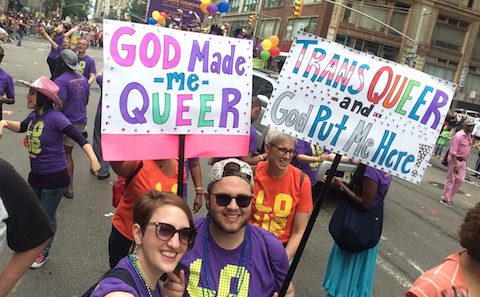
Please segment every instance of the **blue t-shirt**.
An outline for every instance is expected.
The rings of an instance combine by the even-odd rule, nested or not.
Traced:
[[[211,236],[209,236],[207,257],[208,261],[208,288],[205,287],[205,279],[200,272],[204,261],[203,252],[204,238],[209,222],[209,218],[200,218],[195,220],[196,229],[198,233],[193,248],[184,255],[180,262],[180,269],[185,270],[186,289],[185,296],[244,296],[269,297],[280,290],[289,268],[288,258],[284,247],[274,235],[260,228],[249,224],[251,239],[251,250],[250,257],[246,259],[246,266],[239,266],[241,253],[245,240],[240,246],[233,250],[226,250],[217,245]]]

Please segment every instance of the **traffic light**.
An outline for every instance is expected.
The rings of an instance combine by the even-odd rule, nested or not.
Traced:
[[[252,13],[249,17],[248,21],[248,25],[253,28],[254,26],[255,19],[255,15],[253,14]]]
[[[293,17],[296,18],[300,17],[302,13],[303,7],[303,0],[295,0],[295,3],[293,13]]]

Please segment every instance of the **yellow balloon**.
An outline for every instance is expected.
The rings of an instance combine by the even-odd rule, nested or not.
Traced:
[[[272,48],[272,42],[268,39],[266,39],[262,41],[262,48],[267,51],[270,50],[271,46]]]
[[[279,40],[278,36],[274,35],[273,35],[268,39],[270,40],[272,44],[271,46],[274,47],[278,46],[279,42]]]
[[[156,10],[155,9],[152,13],[152,17],[156,20],[158,20],[159,16],[160,16],[160,12]]]
[[[209,4],[211,3],[211,0],[201,0],[201,3],[204,4],[204,3]]]

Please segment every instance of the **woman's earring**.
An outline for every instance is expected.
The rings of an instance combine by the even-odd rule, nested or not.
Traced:
[[[138,257],[137,250],[138,246],[136,245],[135,244],[132,254],[135,260],[139,260],[139,255]]]

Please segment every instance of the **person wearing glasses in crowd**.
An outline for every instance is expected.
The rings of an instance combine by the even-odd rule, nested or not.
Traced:
[[[311,191],[311,183],[309,178],[299,169],[290,164],[292,158],[296,156],[296,138],[273,129],[269,129],[265,139],[265,151],[268,156],[266,162],[261,162],[256,166],[254,192],[253,209],[250,222],[269,231],[275,235],[284,245],[289,259],[291,260],[296,252],[308,222],[313,207]]]
[[[248,223],[251,214],[253,187],[253,173],[249,164],[234,158],[229,158],[215,163],[209,172],[207,192],[205,194],[206,206],[210,214],[204,218],[196,218],[195,223],[197,234],[193,248],[181,259],[179,266],[185,273],[186,288],[185,296],[244,296],[267,297],[276,296],[282,285],[289,268],[288,258],[281,242],[270,233]],[[286,296],[294,296],[293,287],[290,286]]]
[[[184,272],[175,271],[178,263],[187,250],[193,246],[196,233],[191,211],[186,203],[182,198],[171,193],[154,190],[144,194],[137,199],[133,212],[133,225],[132,230],[134,241],[133,252],[120,260],[115,269],[123,270],[133,281],[132,285],[117,277],[104,277],[99,283],[90,296],[94,297],[113,296],[148,296],[152,297],[167,296],[181,296],[184,289]],[[164,283],[159,280],[167,273],[168,280]],[[170,283],[170,279],[176,280]]]

